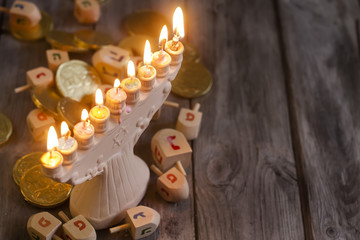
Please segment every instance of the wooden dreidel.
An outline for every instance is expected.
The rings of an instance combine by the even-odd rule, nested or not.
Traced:
[[[200,103],[196,103],[193,109],[193,110],[188,109],[184,108],[181,108],[178,118],[176,126],[176,129],[184,134],[187,140],[192,140],[197,138],[199,131],[201,123],[202,115],[202,113],[198,111],[200,107]]]
[[[160,177],[157,180],[157,190],[161,197],[165,200],[171,202],[176,202],[187,199],[189,195],[189,185],[184,174],[185,172],[182,166],[180,161],[177,162],[177,166],[180,166],[180,170],[176,167],[172,167],[171,169],[164,173],[154,165],[151,165],[151,170]]]
[[[0,10],[4,11],[8,11],[10,14],[10,25],[13,27],[20,29],[27,29],[32,28],[37,26],[41,19],[41,14],[39,10],[35,4],[31,2],[27,1],[14,1],[14,2],[9,10],[2,8]]]
[[[152,139],[151,143],[151,147],[153,158],[156,164],[162,171],[166,171],[172,167],[177,161],[180,161],[184,167],[189,166],[191,157],[192,150],[185,137],[183,133],[173,129],[162,129],[155,134]]]
[[[62,222],[48,212],[41,212],[36,214],[35,214],[30,217],[27,223],[27,231],[30,236],[31,239],[36,240],[49,240],[56,236],[55,233],[60,226]]]
[[[14,89],[15,93],[18,93],[23,91],[33,86],[49,86],[53,85],[54,81],[54,78],[53,73],[50,69],[43,67],[40,67],[33,69],[26,72],[27,85],[22,86]]]
[[[33,109],[28,115],[26,120],[30,132],[35,141],[39,141],[45,139],[46,139],[47,133],[50,126],[55,125],[55,119],[43,112],[42,110],[38,109]]]
[[[137,206],[126,211],[126,224],[120,225],[109,229],[110,233],[114,233],[128,229],[130,229],[130,232],[133,239],[140,239],[148,236],[155,232],[160,222],[160,214],[153,209],[145,206]]]
[[[123,79],[126,75],[126,67],[128,62],[130,58],[130,54],[127,50],[114,46],[105,46],[98,50],[92,57],[92,64],[100,75],[104,83],[113,84],[116,78]]]
[[[58,214],[65,223],[63,225],[64,235],[65,239],[74,240],[96,240],[96,234],[95,230],[91,224],[81,215],[79,215],[72,219],[69,219],[66,214],[62,211],[61,210]]]
[[[55,72],[59,66],[60,65],[65,62],[69,61],[69,56],[67,51],[64,51],[56,49],[50,49],[46,51],[47,60],[49,68],[53,71]]]
[[[96,23],[99,19],[101,14],[99,2],[95,0],[75,0],[74,14],[78,22],[88,24]]]

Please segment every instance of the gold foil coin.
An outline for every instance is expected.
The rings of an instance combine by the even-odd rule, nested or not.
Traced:
[[[146,40],[149,40],[151,47],[152,52],[153,52],[157,51],[158,47],[158,41],[156,38],[144,35],[136,35],[125,38],[118,45],[119,47],[127,50],[133,54],[131,55],[143,57],[144,53],[144,49]]]
[[[172,25],[171,26],[167,18],[163,15],[157,12],[149,10],[143,10],[134,13],[130,15],[125,18],[125,26],[130,35],[135,35],[139,34],[142,35],[146,35],[154,37],[158,40],[163,25],[167,25],[168,29],[170,29]],[[154,46],[151,47],[154,48]]]
[[[62,63],[59,67],[56,74],[56,84],[59,91],[62,95],[80,101],[87,96],[93,94],[101,83],[100,77],[94,68],[85,62],[80,60],[70,60],[70,61]]]
[[[70,33],[62,31],[55,30],[50,32],[49,32],[46,37],[47,42],[51,43],[52,48],[66,51],[71,52],[87,52],[89,48],[85,48],[77,46],[75,42],[75,35],[72,33]]]
[[[183,61],[190,62],[199,62],[200,60],[200,54],[198,49],[194,46],[186,42],[182,42],[184,46]]]
[[[0,112],[0,145],[6,142],[10,137],[13,131],[12,123],[11,122],[7,116]]]
[[[16,184],[19,185],[22,177],[26,171],[27,171],[31,168],[39,164],[40,164],[40,160],[41,156],[45,153],[41,152],[33,152],[22,157],[18,160],[14,166],[13,171],[13,178]]]
[[[31,94],[32,99],[34,103],[38,108],[43,110],[47,113],[51,115],[56,118],[60,117],[57,111],[57,105],[61,98],[54,87],[37,86],[32,89]]]
[[[76,31],[74,35],[75,39],[75,43],[78,47],[91,49],[96,50],[104,46],[113,44],[113,40],[110,35],[92,30],[85,29],[83,30]]]
[[[67,97],[64,97],[59,101],[58,106],[58,111],[62,117],[69,125],[72,128],[79,122],[81,121],[81,113],[83,109],[87,109],[89,112],[89,108],[85,105],[77,101]]]
[[[70,195],[72,189],[72,185],[56,182],[51,179],[44,176],[41,169],[43,167],[39,164],[27,170],[21,179],[20,184],[21,193],[22,193],[26,201],[30,202],[30,203],[40,207],[53,207],[58,205],[62,203],[67,200]]]
[[[180,96],[187,98],[194,98],[199,97],[208,93],[212,86],[212,82],[213,82],[211,74],[202,64],[193,62],[183,62],[181,67],[176,77],[172,83],[172,92]]]
[[[10,24],[10,30],[13,36],[18,39],[20,40],[29,41],[37,40],[45,37],[53,28],[53,21],[50,15],[44,11],[40,11],[41,13],[41,19],[39,23],[39,24],[34,27],[27,29],[22,29]]]

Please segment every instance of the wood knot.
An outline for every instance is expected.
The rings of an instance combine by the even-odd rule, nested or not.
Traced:
[[[339,237],[339,231],[334,227],[328,227],[326,230],[326,235],[331,238],[335,239]]]

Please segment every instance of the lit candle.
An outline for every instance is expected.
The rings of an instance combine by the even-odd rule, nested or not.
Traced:
[[[52,125],[49,129],[47,143],[47,148],[48,152],[43,155],[42,155],[41,159],[42,169],[46,176],[47,175],[52,175],[56,174],[61,171],[61,166],[63,161],[63,157],[62,156],[56,149],[58,146],[58,141],[56,132],[54,127]]]
[[[94,132],[94,128],[92,124],[90,122],[88,113],[85,108],[82,112],[81,117],[82,122],[77,123],[74,127],[73,132],[74,130],[74,137],[77,141],[79,145],[79,148],[83,149],[87,149],[91,147],[93,144]]]
[[[61,154],[62,154],[64,162],[62,163],[65,165],[72,164],[76,158],[78,145],[76,140],[70,136],[70,131],[65,121],[64,120],[61,124],[61,138],[59,138],[59,145],[58,149]]]
[[[121,82],[121,86],[127,95],[127,99],[126,102],[129,103],[135,103],[139,100],[141,84],[140,80],[137,78],[135,78],[135,68],[133,63],[131,60],[128,62],[127,75],[128,73],[128,78],[123,79]]]
[[[120,88],[120,83],[119,79],[115,79],[114,83],[114,87],[107,91],[106,96],[106,105],[110,110],[111,115],[117,117],[119,116],[124,109],[125,108],[125,104],[127,97],[126,93]]]
[[[160,51],[155,52],[152,57],[152,64],[155,68],[156,70],[156,76],[159,77],[165,77],[167,74],[169,70],[169,66],[171,62],[171,58],[169,54],[164,51],[167,41],[168,37],[168,33],[166,25],[164,25],[160,34],[159,41],[159,43]]]
[[[172,59],[171,65],[176,65],[181,63],[184,50],[184,46],[183,45],[179,40],[184,37],[184,26],[183,13],[180,7],[177,7],[174,13],[173,18],[173,39],[167,42],[165,48],[167,53],[168,52],[169,53]]]
[[[144,66],[140,67],[138,71],[138,76],[141,82],[141,90],[146,91],[148,91],[152,89],[155,82],[156,71],[154,67],[150,65],[152,60],[151,46],[148,40],[146,40],[144,54],[143,63],[144,61]]]
[[[96,90],[95,98],[96,106],[93,107],[90,111],[90,121],[93,125],[96,133],[101,133],[106,131],[110,115],[110,111],[107,107],[103,105],[103,98],[102,91],[99,89]]]

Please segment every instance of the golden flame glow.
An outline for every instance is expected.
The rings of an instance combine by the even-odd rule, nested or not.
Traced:
[[[69,129],[67,123],[64,121],[62,121],[61,124],[61,136],[65,137],[65,135],[66,137],[69,131]]]
[[[84,122],[87,121],[88,117],[89,117],[88,112],[85,108],[84,110],[83,108],[81,116],[81,120]]]
[[[47,144],[47,150],[50,151],[54,150],[54,148],[58,147],[58,140],[56,132],[54,127],[52,125],[49,129],[48,133]]]
[[[150,65],[152,61],[152,57],[150,42],[147,40],[146,40],[144,52],[144,56],[143,60],[145,65]]]
[[[116,78],[114,82],[114,87],[117,88],[120,86],[120,82],[119,79]]]
[[[183,38],[185,34],[184,33],[184,22],[182,9],[179,7],[177,7],[174,13],[173,18],[173,33],[177,36],[181,38]]]
[[[135,76],[135,68],[134,63],[130,60],[129,59],[127,70],[127,74],[129,78],[131,78]]]
[[[103,105],[103,95],[101,89],[98,88],[96,91],[96,94],[95,99],[96,105],[100,106]]]
[[[167,27],[168,26],[164,25],[161,31],[159,39],[159,44],[160,46],[164,45],[162,43],[164,40],[164,38],[166,43],[168,39],[168,32]]]

